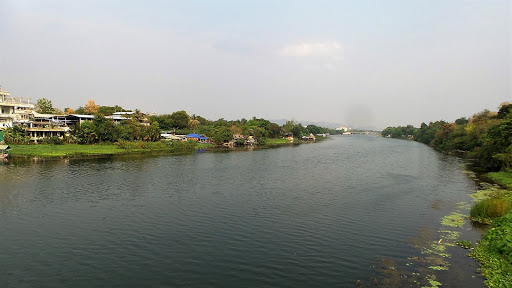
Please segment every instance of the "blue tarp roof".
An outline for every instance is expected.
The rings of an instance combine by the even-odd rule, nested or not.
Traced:
[[[201,140],[207,140],[208,138],[209,137],[201,136],[203,135],[193,133],[193,134],[186,135],[187,138],[197,138]]]

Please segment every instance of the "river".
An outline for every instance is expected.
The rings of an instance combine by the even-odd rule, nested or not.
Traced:
[[[448,246],[444,263],[433,265],[425,248],[443,238],[441,218],[458,209],[465,214],[472,199],[467,195],[477,190],[477,185],[464,171],[464,163],[458,158],[441,154],[422,144],[409,141],[354,135],[333,137],[320,143],[251,151],[207,152],[176,156],[137,156],[100,159],[33,161],[12,161],[0,165],[0,287],[353,287],[358,286],[421,287],[433,277],[445,287],[483,287],[483,280],[475,271],[478,265],[471,259],[464,256],[466,249]],[[463,228],[449,228],[461,233],[460,237],[475,242],[481,233],[467,223]],[[438,265],[449,268],[445,272],[427,268]]]

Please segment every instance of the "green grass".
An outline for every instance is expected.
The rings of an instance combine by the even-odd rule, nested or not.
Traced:
[[[478,260],[481,266],[480,271],[486,278],[485,283],[487,287],[512,287],[512,232],[512,214],[509,213],[504,216],[496,220],[493,228],[488,231],[477,246],[474,252],[470,253],[470,256]]]
[[[496,172],[492,172],[485,174],[485,175],[493,181],[502,186],[508,189],[512,189],[512,171],[510,170],[506,170],[504,171]]]
[[[169,153],[173,152],[190,151],[207,148],[213,146],[210,144],[198,144],[194,142],[172,142],[172,146],[167,142],[122,141],[114,144],[105,144],[83,145],[75,144],[53,145],[36,144],[30,145],[11,145],[10,155],[14,157],[30,157],[53,158],[81,157],[107,155],[115,155],[133,153],[162,152]]]
[[[512,200],[509,198],[491,198],[480,201],[473,206],[471,210],[470,215],[473,219],[492,219],[502,217],[510,211],[512,211]]]
[[[76,144],[54,145],[19,145],[15,144],[11,145],[11,149],[8,153],[12,156],[41,157],[74,157],[79,156],[123,154],[126,150],[112,144],[81,145]]]
[[[284,138],[276,138],[274,139],[266,139],[265,144],[266,145],[271,145],[284,144],[293,143],[289,140]]]

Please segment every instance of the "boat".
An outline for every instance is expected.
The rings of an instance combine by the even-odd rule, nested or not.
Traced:
[[[0,145],[0,159],[8,159],[9,157],[8,150],[11,148],[7,145]]]

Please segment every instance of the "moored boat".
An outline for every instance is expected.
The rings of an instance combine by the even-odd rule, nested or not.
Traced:
[[[7,145],[0,145],[0,159],[8,159],[9,157],[8,150],[11,148]]]

